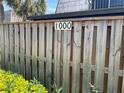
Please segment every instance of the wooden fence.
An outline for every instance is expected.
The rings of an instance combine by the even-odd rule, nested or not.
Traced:
[[[73,19],[73,27],[72,31],[54,31],[54,21],[48,21],[32,22],[20,23],[0,24],[0,34],[1,60],[1,64],[2,68],[6,70],[10,70],[17,73],[21,73],[27,79],[33,79],[34,77],[39,80],[43,84],[51,91],[51,85],[55,82],[59,86],[63,86],[63,93],[90,93],[91,89],[90,84],[93,84],[98,89],[100,93],[124,93],[124,21],[121,19],[110,19],[112,20],[107,19],[89,20],[91,19],[78,21]]]

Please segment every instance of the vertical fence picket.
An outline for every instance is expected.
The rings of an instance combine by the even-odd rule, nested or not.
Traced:
[[[44,84],[45,83],[44,80],[44,76],[45,72],[44,63],[45,49],[45,27],[44,23],[40,23],[39,26],[39,58],[43,60],[39,60],[39,78],[41,83]]]
[[[122,92],[120,93],[124,93],[124,69],[123,72],[123,79],[122,88]]]
[[[14,36],[13,29],[13,25],[11,23],[9,26],[10,35],[10,39],[9,37],[10,41],[10,70],[14,71],[14,56],[13,58],[14,54],[14,48],[13,50],[14,46],[14,42],[13,44],[14,40]]]
[[[37,78],[37,25],[38,24],[34,23],[32,25],[32,78],[35,78],[33,77]]]
[[[111,49],[110,47],[109,66],[108,81],[108,93],[117,93],[118,84],[119,72],[120,59],[121,47],[122,32],[122,28],[123,20],[113,20],[112,23],[111,39],[110,45]]]
[[[56,29],[55,34],[55,41],[54,45],[55,49],[55,60],[54,71],[55,75],[54,78],[54,82],[58,85],[56,86],[60,86],[60,55],[61,41],[61,31],[57,31]]]
[[[47,61],[46,66],[46,76],[47,86],[50,92],[51,92],[51,85],[52,87],[51,83],[51,79],[52,75],[51,76],[52,70],[51,72],[52,68],[51,70],[52,60],[52,31],[53,27],[52,23],[46,23],[47,30],[46,34],[47,32],[47,36],[45,37],[47,37],[46,42],[46,46],[47,44],[46,49],[46,63]]]
[[[93,37],[93,24],[94,26],[93,22],[89,21],[88,21],[86,22],[85,23],[85,28],[84,43],[84,50],[83,65],[83,90],[82,88],[83,92],[84,93],[88,93],[90,90],[90,84],[88,83],[91,83],[91,70],[92,56],[92,51]]]
[[[99,21],[101,22],[97,22],[96,24],[98,28],[97,35],[96,51],[96,85],[97,89],[101,92],[99,93],[103,93],[103,89],[104,85],[103,86],[104,80],[104,71],[105,61],[106,43],[107,39],[106,41],[107,37],[107,22],[105,21]]]
[[[64,42],[64,31],[62,29],[61,34],[61,39],[60,52],[60,62],[59,63],[60,67],[59,71],[60,70],[59,74],[60,78],[59,77],[60,80],[59,84],[60,82],[59,86],[61,87],[62,86],[63,74],[63,54]]]
[[[71,45],[71,31],[64,31],[64,40],[63,44],[64,42],[64,47],[63,52],[64,50],[63,55],[63,93],[69,93],[69,70],[70,66],[69,65],[70,61],[70,57]]]
[[[79,89],[80,75],[80,65],[81,59],[80,61],[81,53],[81,37],[82,23],[80,22],[75,22],[74,25],[74,34],[73,49],[73,61],[72,70],[73,68],[72,73],[72,80],[73,78],[72,83],[72,93],[79,93]]]
[[[5,37],[5,69],[8,70],[9,70],[9,41],[8,32],[9,34],[8,29],[8,25],[6,25],[8,24],[4,25],[4,31],[5,35],[4,33]]]
[[[30,57],[31,53],[30,55],[31,43],[31,27],[29,23],[26,23],[26,57],[25,55],[26,63],[26,79],[31,79],[31,61]]]
[[[20,71],[23,76],[25,76],[25,63],[24,59],[25,53],[25,48],[24,35],[24,24],[20,24]]]
[[[0,63],[1,68],[4,68],[4,48],[5,50],[4,43],[4,27],[2,23],[0,26],[0,54],[1,52],[0,57],[1,58],[0,61],[1,65]]]
[[[19,28],[18,24],[14,24],[15,31],[14,32],[15,36],[14,40],[15,38],[15,46],[14,44],[15,52],[15,72],[20,73],[20,69],[19,56]]]

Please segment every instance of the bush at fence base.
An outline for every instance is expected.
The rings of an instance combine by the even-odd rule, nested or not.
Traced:
[[[2,70],[0,70],[0,93],[48,93],[47,89],[42,85],[35,80],[30,81],[30,82],[24,79],[21,75],[13,74],[10,72],[6,72]]]

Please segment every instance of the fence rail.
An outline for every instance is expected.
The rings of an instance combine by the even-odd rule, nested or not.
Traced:
[[[22,74],[26,79],[30,79],[37,78],[42,83],[51,91],[51,85],[55,82],[59,86],[63,86],[63,93],[89,93],[91,90],[90,83],[96,86],[100,93],[124,93],[124,21],[121,19],[113,19],[109,20],[105,19],[101,20],[100,19],[96,20],[85,20],[79,21],[73,20],[73,29],[70,31],[56,31],[54,28],[54,21],[48,21],[17,23],[4,24],[0,24],[0,36],[1,64],[2,68],[6,70],[10,70],[14,72]]]

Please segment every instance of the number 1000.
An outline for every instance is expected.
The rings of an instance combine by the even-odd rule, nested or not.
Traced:
[[[72,22],[56,22],[55,25],[55,30],[71,30],[72,28]]]

